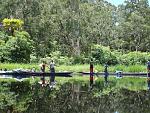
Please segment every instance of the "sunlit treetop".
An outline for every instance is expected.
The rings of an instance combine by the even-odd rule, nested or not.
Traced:
[[[10,28],[16,30],[16,29],[20,29],[24,23],[22,20],[18,19],[11,19],[5,18],[2,22],[4,27],[6,28]]]

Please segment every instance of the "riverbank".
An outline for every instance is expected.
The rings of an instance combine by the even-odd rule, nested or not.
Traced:
[[[146,66],[142,65],[132,65],[128,66],[122,65],[117,65],[113,66],[109,66],[108,69],[109,72],[116,72],[114,71],[119,70],[125,72],[146,72],[147,70],[146,71]],[[61,71],[65,71],[80,72],[89,72],[89,64],[85,64],[81,65],[64,65],[56,66],[56,70],[57,72]],[[5,68],[9,70],[21,68],[24,69],[32,70],[30,69],[35,68],[37,72],[38,70],[39,72],[39,64],[11,64],[7,63],[9,64],[5,63],[6,64],[0,63],[0,69],[5,69]],[[100,65],[94,65],[94,71],[97,72],[103,72],[104,70],[104,66]],[[47,70],[48,72],[48,67]]]

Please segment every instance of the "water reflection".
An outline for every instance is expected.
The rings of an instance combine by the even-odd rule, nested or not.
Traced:
[[[76,84],[67,84],[62,86],[59,90],[54,90],[50,92],[47,90],[43,90],[43,91],[40,97],[38,97],[41,92],[37,87],[34,95],[33,93],[33,100],[28,109],[27,113],[46,113],[50,112],[61,113],[150,113],[150,100],[149,102],[150,97],[149,92],[145,91],[130,91],[126,89],[121,89],[117,91],[113,91],[107,94],[99,96],[95,96],[95,91],[88,92],[88,86],[84,85]]]

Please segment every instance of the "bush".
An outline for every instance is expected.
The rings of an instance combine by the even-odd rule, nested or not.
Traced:
[[[86,58],[86,57],[82,55],[80,56],[75,56],[73,59],[73,64],[86,64],[90,62],[90,58]]]
[[[39,61],[39,60],[36,56],[32,55],[30,55],[30,63],[38,63]]]
[[[92,56],[95,60],[95,62],[99,64],[103,64],[108,63],[110,65],[114,65],[118,63],[117,59],[114,53],[112,52],[111,51],[109,47],[99,46],[101,45],[95,45],[92,50]]]
[[[45,61],[47,63],[51,62],[51,60],[54,60],[55,63],[59,65],[68,65],[72,64],[72,60],[73,62],[72,58],[70,58],[66,56],[62,56],[60,52],[61,51],[54,51],[56,52],[52,52],[50,55],[50,57],[42,58],[41,57],[40,62]]]
[[[124,54],[121,56],[119,57],[121,58],[118,58],[120,64],[128,65],[143,64],[144,64],[144,66],[150,57],[150,55],[148,53],[144,52],[128,52],[130,53]]]
[[[25,63],[29,62],[30,60],[31,49],[30,44],[26,39],[22,39],[17,37],[11,37],[6,44],[6,48],[9,53],[8,56],[10,58],[10,62]]]
[[[8,39],[6,43],[5,44],[4,40],[1,40],[0,43],[1,50],[0,57],[1,62],[3,62],[3,60],[6,62],[21,63],[25,63],[30,62],[30,56],[32,49],[32,41],[28,38],[30,37],[28,33],[23,31],[21,32],[16,31],[15,34],[15,36],[8,36]]]

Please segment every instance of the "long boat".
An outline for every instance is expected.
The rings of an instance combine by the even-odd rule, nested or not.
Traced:
[[[133,76],[142,77],[146,77],[147,75],[147,73],[139,72],[140,73],[135,72],[137,73],[126,72],[122,72],[121,75],[124,76]],[[85,75],[89,75],[91,73],[89,72],[77,72],[80,74]],[[104,72],[96,72],[98,73],[94,72],[93,75],[104,75]],[[110,76],[116,76],[116,73],[109,73]]]
[[[71,76],[72,72],[58,72],[54,73],[44,72],[46,73],[38,72],[9,72],[5,71],[7,72],[0,72],[1,77],[2,75],[11,76],[15,78],[19,77],[22,78],[26,78],[32,76],[41,77],[42,76],[49,77],[53,74],[55,74],[55,76],[64,77],[73,77]]]

